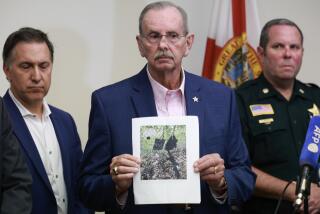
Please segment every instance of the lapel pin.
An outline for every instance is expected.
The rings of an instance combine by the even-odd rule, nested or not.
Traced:
[[[199,102],[199,98],[195,96],[196,97],[191,98],[193,99],[193,102]]]
[[[301,94],[304,94],[304,90],[300,88],[299,91]]]

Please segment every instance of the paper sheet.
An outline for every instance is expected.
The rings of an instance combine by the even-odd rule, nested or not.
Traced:
[[[141,166],[139,172],[134,176],[133,181],[135,204],[154,204],[187,203],[200,203],[201,199],[200,188],[200,178],[199,173],[195,173],[193,169],[194,162],[199,159],[199,131],[198,118],[195,116],[182,116],[180,117],[155,117],[133,118],[132,124],[133,155],[141,158]]]

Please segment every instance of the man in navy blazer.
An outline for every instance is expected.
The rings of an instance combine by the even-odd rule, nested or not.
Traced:
[[[3,51],[3,69],[10,84],[10,88],[4,96],[4,102],[8,111],[13,127],[16,136],[19,141],[26,158],[27,164],[32,175],[33,182],[32,187],[32,193],[33,201],[31,213],[36,214],[71,214],[88,213],[88,210],[81,205],[76,194],[76,179],[82,154],[80,141],[74,121],[70,114],[47,104],[44,98],[48,91],[50,86],[53,58],[53,46],[46,34],[39,30],[31,28],[23,28],[11,34],[6,40]]]
[[[136,37],[140,53],[148,62],[141,72],[134,76],[115,84],[99,89],[92,94],[92,103],[89,124],[89,139],[84,153],[79,181],[79,191],[81,199],[88,207],[113,213],[119,212],[136,214],[140,213],[165,214],[191,213],[198,214],[221,213],[228,213],[231,205],[241,204],[249,198],[253,190],[255,177],[250,168],[247,151],[241,136],[241,128],[237,112],[234,92],[222,85],[186,72],[182,67],[182,58],[188,55],[194,39],[194,35],[188,32],[187,21],[187,15],[183,9],[169,2],[154,2],[145,7],[140,16],[139,23],[139,35]],[[200,141],[200,158],[194,164],[194,171],[200,174],[201,182],[201,204],[176,205],[172,204],[135,205],[133,197],[132,178],[139,169],[140,159],[132,155],[132,118],[154,116],[170,116],[173,115],[196,115],[199,119]]]

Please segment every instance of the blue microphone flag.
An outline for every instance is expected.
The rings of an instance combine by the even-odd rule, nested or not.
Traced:
[[[313,169],[317,169],[318,162],[319,156],[320,150],[319,152],[320,134],[320,116],[314,116],[310,120],[305,140],[300,156],[300,166],[308,165],[312,167]]]

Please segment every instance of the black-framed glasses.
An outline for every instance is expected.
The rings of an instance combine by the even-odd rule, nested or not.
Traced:
[[[182,37],[186,37],[188,35],[179,35],[179,34],[174,32],[170,32],[166,34],[162,35],[162,34],[156,32],[152,32],[147,35],[142,35],[142,37],[146,38],[148,42],[152,43],[153,44],[160,43],[160,42],[164,36],[166,40],[166,41],[172,44],[174,44],[178,42]]]

